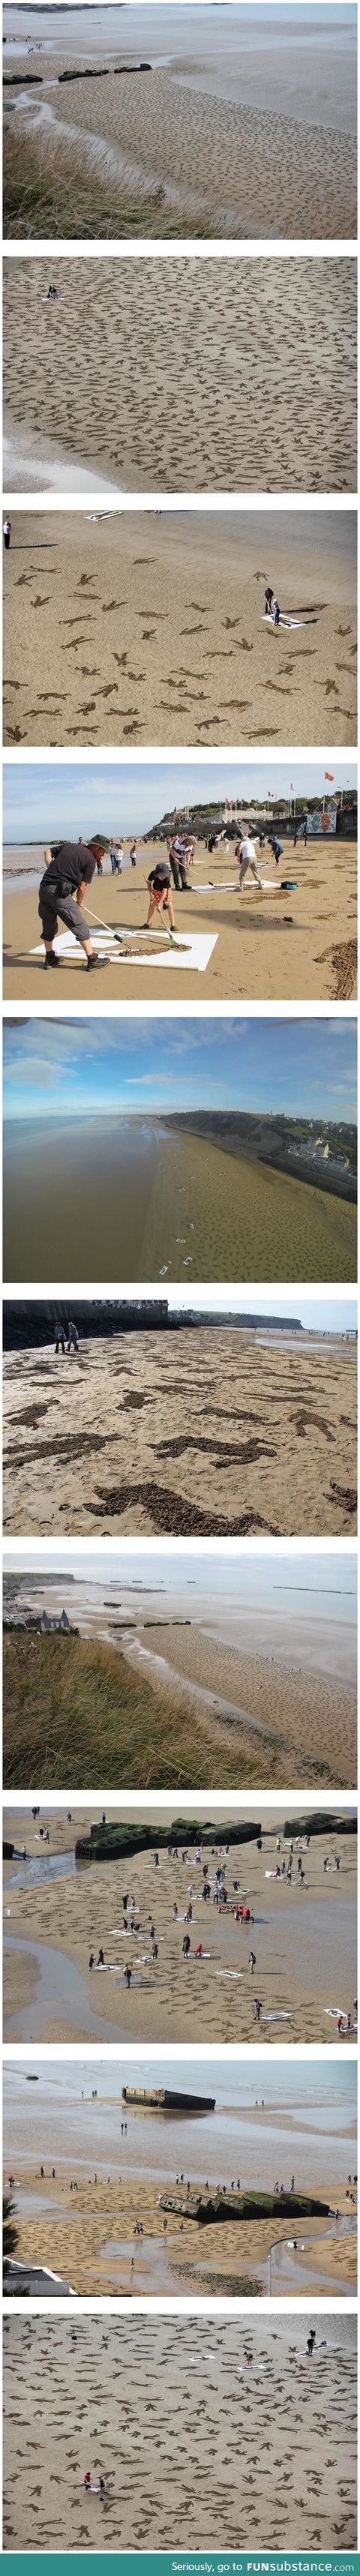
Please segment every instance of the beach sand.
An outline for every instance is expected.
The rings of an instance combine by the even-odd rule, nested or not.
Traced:
[[[295,1852],[292,1889],[268,1876],[280,1858],[275,1846],[289,1809],[270,1815],[254,1792],[254,1819],[259,1809],[263,1830],[262,1853],[255,1843],[231,1845],[226,1865],[227,1908],[219,1912],[201,1897],[203,1871],[189,1846],[187,1861],[170,1859],[162,1848],[156,1870],[149,1850],[133,1855],[130,1860],[78,1866],[67,1874],[24,1885],[25,1865],[4,1861],[4,2041],[55,2043],[101,2041],[106,2036],[131,2042],[258,2044],[259,2030],[252,2013],[253,1992],[262,2000],[261,2044],[272,2047],[284,2042],[339,2046],[336,2027],[328,2008],[339,2002],[347,2012],[355,1995],[357,1839],[335,1830],[314,1839],[302,1856],[306,1888],[299,1892]],[[49,1807],[41,1803],[41,1820],[49,1826],[50,1855],[73,1855],[77,1836],[89,1831],[93,1814],[84,1806],[74,1809],[70,1826],[64,1812]],[[5,1815],[5,1836],[47,1867],[31,1812],[8,1809]],[[134,1897],[143,1934],[116,1939],[115,1926],[123,1920],[121,1897],[124,1885]],[[185,1969],[181,1957],[188,1884],[194,1884],[190,1961]],[[242,1928],[229,1908],[235,1903],[234,1878],[246,1894],[255,1925]],[[100,1945],[108,1962],[120,1961],[119,1978],[87,1967],[91,1948],[97,1958]],[[212,1884],[219,1836],[214,1812],[214,1855],[209,1845],[203,1854]],[[155,1922],[159,1958],[153,1963],[148,1935],[150,1918]],[[123,1967],[128,1959],[133,1970],[130,1989],[123,1984]],[[211,1958],[194,1959],[199,1940]],[[256,1976],[248,1969],[251,1946],[256,1955]],[[83,1984],[75,1992],[69,1961]],[[134,1968],[143,1952],[149,1953],[146,1967]],[[264,2018],[267,2013],[288,2015],[284,2022]],[[168,1828],[177,1814],[173,1799]],[[111,1821],[125,1813],[114,1806]],[[340,1870],[335,1869],[335,1852],[340,1855]],[[324,1853],[332,1866],[324,1872]],[[156,1847],[156,1811],[152,1828]]]
[[[316,2286],[318,2243],[328,2271],[320,2274],[320,2288],[353,2294],[356,2286],[356,2188],[352,2178],[356,2152],[356,2074],[345,2069],[346,2100],[342,2096],[343,2074],[327,2068],[325,2079],[289,2069],[280,2079],[276,2064],[265,2085],[262,2068],[249,2079],[221,2059],[183,2060],[135,2060],[125,2051],[113,2066],[106,2057],[70,2061],[32,2059],[33,2084],[16,2061],[6,2069],[4,2100],[4,2181],[11,2184],[19,2233],[19,2260],[46,2263],[81,2296],[143,2293],[173,2295],[174,2291],[239,2290],[244,2267],[245,2295],[258,2275],[259,2295],[268,2289],[268,2257],[272,2247],[271,2294],[298,2286],[312,2297]],[[178,2101],[172,2110],[122,2100],[128,2081],[148,2087],[163,2081],[207,2105],[196,2115]],[[235,2216],[240,2194],[248,2191],[273,2197],[272,2211],[248,2219]],[[293,2190],[312,2199],[319,2205],[308,2218],[284,2206],[285,2195]],[[215,2222],[211,2217],[211,2194],[226,2192],[225,2214]],[[193,2215],[200,2193],[208,2200],[206,2228]],[[255,2081],[268,2096],[254,2102]],[[134,2233],[140,2221],[144,2232],[140,2243]]]
[[[113,38],[107,13],[100,39],[94,22],[70,29],[71,11],[67,11],[66,40],[62,47],[59,20],[53,24],[51,54],[28,55],[21,18],[15,56],[5,54],[4,70],[36,70],[42,80],[42,91],[4,91],[4,132],[9,190],[5,195],[5,230],[12,235],[25,234],[50,232],[46,198],[26,202],[26,180],[53,181],[55,220],[57,191],[65,180],[70,196],[63,229],[75,235],[170,235],[175,230],[193,236],[343,238],[356,234],[356,133],[354,129],[356,61],[351,84],[351,30],[345,28],[345,54],[328,13],[323,44],[320,22],[305,34],[300,25],[289,33],[285,10],[280,54],[277,31],[262,11],[255,36],[239,21],[237,11],[221,11],[227,50],[215,61],[217,29],[210,10],[193,12],[176,10],[176,34],[168,21],[166,30],[167,60],[158,57],[164,39],[160,16],[155,37],[153,9],[142,12],[126,10]],[[58,90],[57,75],[68,67],[82,69],[81,34],[87,60],[110,65],[106,82],[81,79]],[[120,80],[114,73],[112,60],[136,59],[137,44],[153,67]],[[14,207],[12,180],[22,183],[19,214]],[[231,18],[233,22],[232,61],[228,62]]]
[[[9,491],[47,490],[49,482],[57,488],[56,451],[85,469],[86,485],[114,491],[191,492],[292,491],[354,491],[356,487],[356,261],[350,258],[253,259],[236,254],[224,263],[211,255],[178,257],[175,251],[170,257],[55,258],[48,267],[40,256],[4,262],[4,398],[7,445],[4,481]],[[57,305],[47,302],[49,281],[57,288]]]
[[[96,1279],[101,1241],[102,1277],[115,1284],[189,1282],[210,1281],[349,1281],[357,1278],[357,1205],[330,1187],[322,1188],[245,1153],[230,1153],[205,1133],[197,1136],[189,1119],[187,1131],[166,1129],[159,1119],[95,1117],[67,1119],[57,1116],[57,1143],[55,1159],[53,1118],[28,1119],[25,1138],[19,1118],[4,1121],[4,1225],[3,1272],[6,1283],[46,1281]]]
[[[293,874],[298,883],[295,895],[269,885],[274,873],[269,851],[260,862],[265,891],[260,896],[248,875],[240,901],[233,842],[229,851],[206,852],[205,843],[197,843],[189,898],[174,897],[175,921],[179,940],[190,934],[215,936],[216,944],[200,982],[181,956],[180,982],[173,966],[156,963],[157,942],[140,942],[141,954],[156,952],[149,968],[121,958],[121,947],[114,948],[106,973],[106,998],[143,1000],[148,990],[151,1001],[177,997],[194,1001],[194,994],[217,1000],[243,998],[268,1000],[293,999],[351,999],[356,997],[357,853],[355,840],[331,839],[325,843],[320,836],[305,847],[300,843],[294,852],[291,840],[283,842],[283,858],[276,876]],[[45,953],[33,954],[41,935],[36,887],[28,886],[23,857],[4,849],[4,998],[19,1001],[40,998]],[[146,916],[146,876],[164,850],[161,842],[140,849],[140,864],[135,873],[126,863],[122,878],[110,875],[105,860],[103,881],[93,888],[93,905],[111,926],[140,930]],[[80,946],[74,942],[70,955],[61,961],[61,1000],[74,999],[77,974],[82,971]],[[39,881],[43,870],[43,849],[34,857]],[[101,933],[91,921],[93,944],[101,948]],[[169,944],[164,936],[159,944],[165,953]]]
[[[173,2191],[173,2180],[168,2181],[168,2156],[165,2149],[163,2177],[159,2169],[156,2180],[137,2167],[137,2114],[131,2128],[132,2182],[113,2177],[87,2181],[74,2151],[65,2174],[57,2166],[56,2177],[39,2184],[39,2166],[19,2159],[14,2140],[6,2156],[5,2189],[9,2161],[15,2162],[14,2198],[18,2232],[17,2257],[21,2262],[46,2265],[62,2279],[68,2280],[78,2297],[143,2296],[236,2295],[236,2283],[244,2280],[244,2295],[251,2295],[251,2279],[257,2280],[261,2296],[267,2289],[268,2252],[274,2247],[273,2296],[282,2295],[287,2280],[276,2276],[277,2250],[298,2231],[305,2253],[288,2268],[300,2277],[294,2296],[313,2298],[319,2258],[325,2269],[324,2294],[339,2297],[356,2292],[356,2220],[353,2212],[353,2233],[335,2236],[334,2219],[284,2217],[275,2218],[204,2226],[181,2219],[180,2206],[185,2194],[178,2192],[179,2214],[169,2212],[165,2239],[163,2213],[158,2201],[161,2192]],[[349,2207],[343,2186],[324,2180],[314,2186],[315,2195],[346,2217]],[[182,2147],[185,2171],[191,2162],[192,2122],[182,2121]],[[21,2214],[22,2195],[39,2199],[39,2214],[32,2217]],[[144,2241],[133,2237],[136,2222],[143,2223]],[[77,2194],[70,2193],[70,2174],[78,2178]],[[287,2160],[298,2141],[292,2138],[286,2145]],[[122,2167],[127,2157],[120,2139],[119,2156]],[[56,2118],[51,2149],[56,2156]],[[234,2141],[235,2161],[239,2156],[239,2143]],[[242,2152],[246,2160],[246,2124]],[[42,2218],[41,2197],[48,2205]],[[276,2113],[277,2133],[282,2123]]]
[[[48,1347],[9,1354],[4,1364],[4,1533],[44,1535],[102,1534],[245,1535],[261,1530],[271,1535],[354,1535],[356,1503],[356,1357],[350,1349],[299,1352],[289,1347],[265,1348],[230,1327],[184,1328],[178,1351],[171,1336],[128,1334],[119,1341],[87,1340],[67,1370]]]
[[[63,2318],[6,2317],[4,2330],[5,2412],[5,2549],[171,2549],[175,2526],[178,2548],[235,2545],[239,2528],[245,2546],[297,2547],[300,2513],[302,2546],[356,2548],[356,2383],[355,2322],[339,2316],[318,2319],[319,2348],[308,2365],[305,2319],[279,2317],[275,2326],[257,2318],[246,2327],[237,2317],[220,2320],[213,2311],[204,2318],[121,2317]],[[88,2467],[109,2479],[105,2503],[84,2493],[83,2478]],[[246,2369],[244,2346],[253,2352],[253,2367]],[[29,2485],[29,2450],[34,2474]]]
[[[12,546],[4,561],[5,743],[43,745],[192,744],[311,743],[353,744],[356,738],[355,512],[330,512],[206,512],[169,510],[119,511],[94,522],[81,511],[12,513]],[[264,583],[273,578],[282,607],[305,621],[292,631],[263,624]]]

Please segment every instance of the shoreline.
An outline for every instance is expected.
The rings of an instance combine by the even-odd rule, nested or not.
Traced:
[[[71,231],[82,233],[96,188],[98,192],[98,233],[103,232],[122,198],[124,226],[135,235],[144,229],[144,198],[155,236],[167,231],[172,214],[185,233],[236,238],[277,237],[273,166],[282,167],[281,228],[283,237],[346,239],[356,235],[356,135],[353,130],[356,68],[353,89],[344,50],[337,46],[317,42],[315,31],[290,30],[284,18],[285,35],[280,50],[265,19],[258,25],[256,47],[237,26],[231,66],[227,66],[228,29],[223,9],[223,55],[217,62],[213,12],[199,13],[199,42],[193,59],[183,46],[184,29],[178,17],[178,47],[164,59],[151,44],[151,13],[143,16],[143,52],[151,56],[151,68],[133,74],[128,63],[126,81],[114,76],[107,26],[100,52],[106,80],[77,79],[57,87],[61,68],[82,68],[77,39],[74,62],[68,40],[59,51],[59,20],[50,56],[43,47],[31,60],[42,80],[42,90],[15,90],[16,114],[9,114],[15,94],[5,88],[5,137],[9,158],[8,229],[17,221],[11,190],[23,148],[34,177],[45,172],[48,190],[53,178],[56,215],[56,188],[71,187],[81,213]],[[28,56],[25,42],[16,51],[15,69],[26,70]],[[10,50],[4,57],[5,73],[15,60]],[[98,68],[89,39],[86,58]],[[125,31],[124,20],[116,51],[121,55]],[[175,44],[170,25],[166,42]],[[43,212],[39,187],[39,225]]]
[[[308,2286],[300,2281],[298,2295],[319,2296],[318,2269],[325,2266],[324,2296],[330,2279],[334,2296],[356,2295],[356,2217],[354,2212],[352,2233],[341,2233],[341,2220],[348,2214],[343,2185],[321,2186],[318,2198],[330,2200],[330,2218],[292,2216],[276,2217],[208,2222],[205,2228],[183,2215],[184,2197],[179,2191],[179,2216],[173,2208],[167,2224],[165,2245],[163,2211],[170,2194],[165,2175],[162,2183],[145,2172],[132,2172],[131,2183],[121,2178],[103,2179],[97,2165],[97,2183],[85,2181],[85,2170],[76,2156],[66,2159],[65,2173],[58,2164],[55,2183],[46,2176],[43,2190],[36,2180],[33,2166],[18,2159],[13,2198],[18,2191],[18,2259],[48,2265],[59,2276],[70,2278],[77,2297],[157,2293],[169,2298],[181,2290],[184,2267],[189,2287],[201,2294],[203,2274],[210,2289],[212,2276],[222,2275],[224,2291],[242,2275],[245,2282],[255,2274],[263,2291],[269,2250],[279,2248],[285,2243],[289,2248],[288,2268],[297,2271],[297,2256],[290,2265],[291,2234],[300,2237],[300,2270],[313,2274]],[[21,2215],[21,2200],[35,2196],[39,2203],[39,2215]],[[78,2178],[75,2201],[70,2189],[70,2169]],[[134,2227],[140,2220],[144,2230],[144,2241],[134,2238]],[[184,2124],[183,2152],[187,2161],[188,2139]],[[336,2228],[334,2206],[340,2210],[340,2227]],[[41,2216],[41,2198],[48,2204]],[[134,2136],[131,2149],[136,2156]]]
[[[50,463],[50,488],[57,485],[70,491],[74,458],[74,487],[96,495],[98,467],[106,497],[121,492],[226,495],[263,491],[294,493],[294,344],[297,348],[296,493],[354,493],[356,482],[356,262],[342,256],[253,259],[250,253],[220,262],[205,245],[200,290],[198,257],[189,251],[180,258],[174,245],[167,260],[148,257],[145,243],[142,261],[108,251],[102,260],[53,256],[50,276],[57,300],[49,305],[42,260],[4,257],[4,391],[7,470],[3,480],[11,494],[22,489],[25,462],[27,489],[45,491],[47,455]],[[264,331],[272,337],[272,402],[264,406]],[[251,366],[244,417],[238,352],[251,341]],[[178,407],[179,372],[186,375],[187,401]],[[121,381],[116,370],[119,341],[122,349]]]
[[[96,1278],[99,1232],[102,1238],[103,1263],[108,1281],[159,1282],[191,1281],[280,1280],[350,1281],[357,1276],[357,1220],[352,1177],[344,1176],[344,1187],[324,1184],[322,1174],[296,1176],[284,1163],[236,1150],[189,1124],[188,1130],[138,1115],[128,1120],[125,1116],[58,1117],[56,1167],[54,1167],[52,1117],[27,1120],[25,1141],[19,1119],[4,1118],[4,1284],[20,1284],[25,1271],[28,1282],[38,1284],[39,1271],[54,1284],[60,1275]]]
[[[205,997],[230,1000],[234,998],[301,999],[306,985],[309,999],[356,999],[356,893],[357,856],[356,841],[323,843],[320,836],[305,853],[300,842],[294,853],[290,842],[284,841],[282,867],[284,874],[296,872],[297,893],[270,886],[270,854],[262,861],[263,893],[258,892],[248,876],[240,899],[232,845],[226,858],[220,851],[208,855],[204,842],[197,844],[190,899],[174,899],[177,934],[209,935],[216,940],[200,988]],[[29,1000],[38,997],[44,965],[36,890],[43,870],[43,844],[39,848],[31,868],[20,852],[17,869],[5,849],[3,896],[5,998]],[[143,919],[146,872],[164,852],[162,842],[140,845],[140,862],[134,872],[126,862],[121,880],[105,873],[101,888],[102,908],[110,930],[125,928],[140,932]],[[153,999],[177,994],[176,951],[170,971],[166,958],[160,969],[150,953],[146,970],[135,957],[122,960],[120,946],[111,948],[111,935],[107,949],[106,996],[142,1000],[148,978]],[[74,940],[67,955],[61,952],[61,998],[73,1000],[80,956]],[[194,972],[180,956],[182,999],[194,999]],[[101,950],[102,934],[92,925],[93,945]]]

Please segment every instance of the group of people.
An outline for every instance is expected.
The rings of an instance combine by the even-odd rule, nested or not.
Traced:
[[[77,842],[61,841],[47,846],[44,851],[45,869],[40,881],[38,906],[45,952],[45,971],[59,969],[60,961],[55,945],[59,922],[71,931],[83,952],[86,972],[98,971],[108,964],[109,958],[97,952],[83,906],[95,872],[102,877],[105,853],[109,851],[111,874],[121,877],[126,863],[123,842],[115,836],[109,841],[97,831],[87,843],[80,834]],[[150,931],[156,914],[163,920],[171,936],[175,930],[173,887],[177,893],[193,894],[189,873],[194,861],[195,840],[180,830],[167,837],[167,854],[156,859],[146,878],[149,901],[147,916],[140,928]],[[266,847],[266,833],[262,830],[254,837],[249,833],[242,834],[235,844],[234,856],[239,870],[239,887],[241,894],[249,871],[260,891],[263,883],[257,859]],[[275,831],[267,837],[267,844],[277,869],[284,851]],[[306,846],[306,815],[294,829],[294,848],[301,835]],[[137,846],[134,840],[129,849],[129,864],[136,870]],[[4,540],[6,548],[10,545],[11,521],[4,523]],[[219,833],[213,845],[218,846]]]
[[[56,1322],[55,1327],[55,1352],[58,1356],[60,1351],[62,1355],[69,1355],[72,1350],[77,1351],[79,1347],[79,1335],[76,1324],[70,1319],[69,1324],[65,1327],[60,1322]]]

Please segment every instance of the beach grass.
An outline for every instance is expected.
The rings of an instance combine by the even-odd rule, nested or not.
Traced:
[[[177,213],[170,205],[162,185],[148,193],[132,194],[131,189],[108,190],[90,175],[80,180],[76,167],[66,175],[43,167],[22,127],[21,134],[7,131],[4,140],[3,185],[3,222],[5,238],[26,240],[38,237],[46,239],[104,239],[117,241],[121,238],[185,238],[189,229],[186,211]],[[205,221],[196,222],[192,216],[193,238],[210,236],[216,228]]]
[[[210,1723],[197,1723],[193,1703],[179,1708],[179,1693],[155,1691],[132,1672],[121,1652],[102,1642],[55,1636],[46,1638],[13,1633],[4,1637],[4,1784],[9,1788],[82,1788],[85,1777],[88,1789],[106,1779],[106,1787],[215,1788],[220,1775],[223,1788],[234,1786],[234,1754],[221,1732],[221,1749],[216,1750]],[[256,1754],[252,1768],[247,1750],[244,1774],[247,1784],[256,1778]],[[239,1750],[237,1745],[236,1770],[239,1775]]]

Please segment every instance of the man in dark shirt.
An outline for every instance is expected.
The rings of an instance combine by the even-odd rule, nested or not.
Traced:
[[[55,954],[53,944],[56,934],[59,916],[83,947],[87,962],[87,972],[108,963],[107,959],[99,957],[93,949],[87,921],[82,918],[82,907],[87,885],[91,884],[99,858],[104,855],[106,844],[97,833],[87,845],[82,839],[75,844],[65,842],[47,847],[44,853],[46,865],[39,889],[39,911],[45,948],[45,969],[58,967],[60,961]]]
[[[149,874],[147,881],[150,899],[146,927],[150,927],[155,911],[165,912],[167,924],[174,931],[175,925],[171,888],[170,869],[166,861],[159,860]]]

